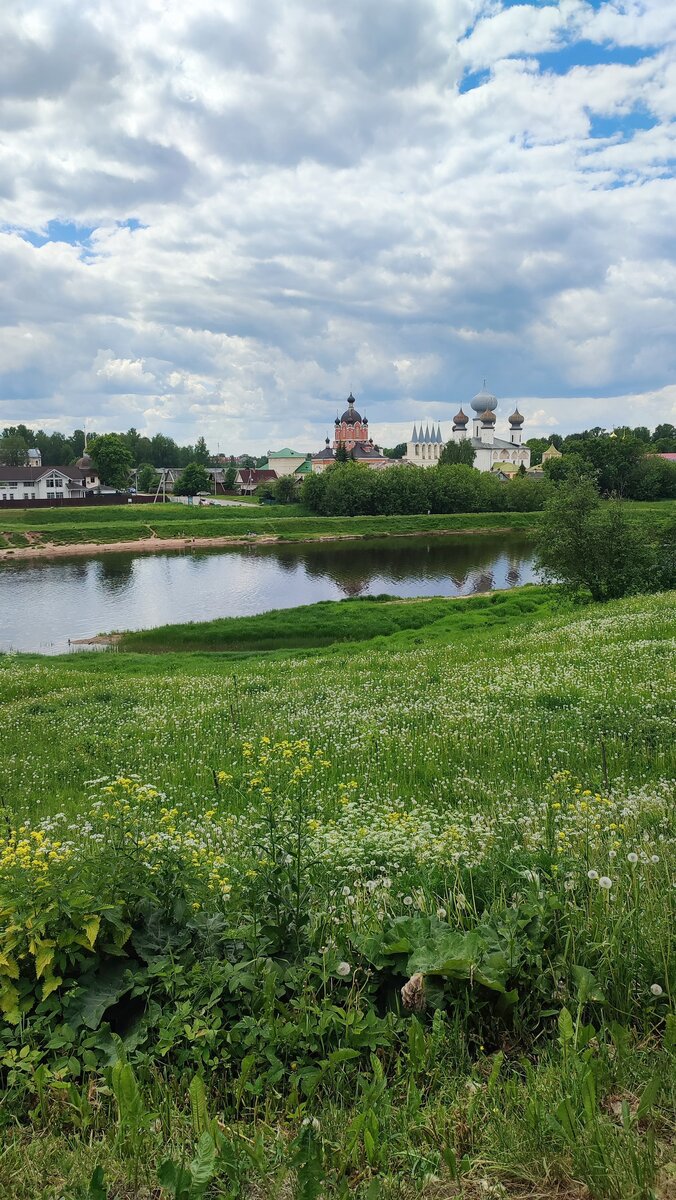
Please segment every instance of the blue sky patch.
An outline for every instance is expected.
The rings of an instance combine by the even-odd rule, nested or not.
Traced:
[[[637,108],[628,113],[605,115],[590,112],[590,124],[589,137],[595,139],[606,139],[618,137],[622,140],[627,140],[636,132],[653,128],[659,123],[653,115],[644,109]]]
[[[459,93],[463,94],[476,89],[489,81],[491,73],[489,69],[482,69],[482,70],[465,73],[459,83]]]
[[[79,225],[75,222],[61,221],[55,218],[47,223],[47,233],[43,234],[30,230],[21,230],[21,235],[34,246],[40,247],[49,242],[58,242],[89,247],[91,235],[96,227]]]
[[[563,75],[575,67],[589,67],[614,64],[625,65],[634,65],[642,59],[650,56],[654,51],[654,47],[620,46],[609,43],[599,43],[586,40],[581,40],[552,51],[543,52],[536,54],[541,70]]]

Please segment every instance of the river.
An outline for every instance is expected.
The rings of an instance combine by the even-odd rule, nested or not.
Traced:
[[[98,633],[251,614],[324,600],[384,593],[405,597],[439,595],[450,597],[513,587],[536,580],[531,544],[514,535],[422,536],[413,538],[392,536],[370,540],[253,546],[147,554],[107,552],[98,556],[0,562],[0,651],[14,650],[50,654],[66,652],[74,639],[92,637]]]

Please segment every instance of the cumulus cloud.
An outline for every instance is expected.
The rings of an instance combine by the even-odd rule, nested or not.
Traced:
[[[507,406],[522,397],[529,433],[616,422],[662,420],[676,370],[674,248],[676,101],[676,10],[670,0],[509,4],[504,0],[316,0],[259,0],[194,0],[188,7],[175,0],[10,0],[0,16],[0,425],[18,420],[115,429],[127,424],[233,450],[265,450],[279,441],[318,446],[350,388],[357,394],[380,441],[392,445],[416,419],[445,420],[487,379]]]

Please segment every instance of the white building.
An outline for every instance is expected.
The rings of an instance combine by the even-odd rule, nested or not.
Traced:
[[[522,444],[522,428],[524,419],[517,408],[509,417],[509,440],[496,437],[495,432],[497,398],[484,389],[477,394],[470,403],[473,412],[471,433],[468,438],[468,427],[470,418],[460,409],[454,418],[452,430],[452,440],[459,443],[468,439],[475,452],[474,467],[481,471],[499,470],[502,464],[514,464],[517,468],[523,465],[526,470],[530,465],[530,449]]]
[[[428,424],[423,432],[422,424],[418,430],[414,424],[411,438],[408,442],[404,461],[424,467],[437,465],[444,446],[440,425],[437,425],[436,432],[433,423],[431,433]]]
[[[53,466],[49,467],[35,466],[0,466],[0,500],[19,502],[34,500],[53,500],[79,498],[102,490],[97,472],[90,457],[85,453],[74,466]]]

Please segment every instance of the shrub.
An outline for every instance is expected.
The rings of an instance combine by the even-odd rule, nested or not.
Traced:
[[[588,591],[595,601],[605,601],[652,589],[655,581],[656,555],[654,546],[647,542],[643,531],[629,522],[623,502],[617,500],[601,502],[594,484],[587,478],[559,486],[547,503],[540,528],[537,547],[537,564],[548,581],[560,581],[572,592]]]

